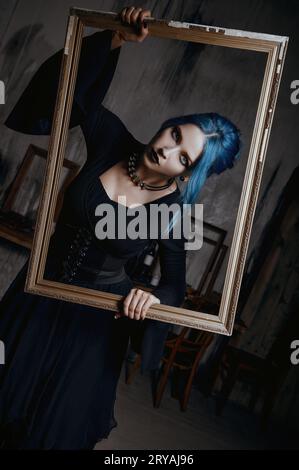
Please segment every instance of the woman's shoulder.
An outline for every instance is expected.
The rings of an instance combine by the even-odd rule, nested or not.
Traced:
[[[88,159],[90,162],[94,160],[101,161],[107,160],[107,164],[118,161],[121,159],[126,159],[129,154],[142,148],[144,144],[138,141],[119,116],[107,108],[102,105],[100,105],[97,110],[85,119],[82,128],[85,138],[87,146]]]

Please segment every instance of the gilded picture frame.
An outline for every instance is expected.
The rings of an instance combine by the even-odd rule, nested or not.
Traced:
[[[288,37],[189,23],[148,18],[149,34],[157,37],[196,42],[204,44],[263,52],[267,58],[242,190],[226,273],[223,292],[218,316],[192,310],[155,303],[148,311],[147,318],[227,335],[232,334],[242,277],[263,170],[268,143],[288,44]],[[125,30],[129,28],[121,23],[116,13],[70,8],[59,85],[51,134],[49,144],[47,164],[26,282],[25,291],[63,300],[116,311],[121,297],[117,295],[43,279],[43,276],[58,194],[58,184],[65,152],[68,128],[84,27],[97,27],[103,29],[112,29]]]

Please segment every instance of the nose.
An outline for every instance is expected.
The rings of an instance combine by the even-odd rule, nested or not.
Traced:
[[[159,150],[161,151],[158,151],[159,155],[161,155],[164,159],[167,158],[171,157],[172,155],[177,153],[179,150],[179,146],[175,146],[170,148],[168,147],[162,147],[164,148]]]

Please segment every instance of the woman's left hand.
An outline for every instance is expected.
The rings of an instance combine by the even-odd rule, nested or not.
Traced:
[[[123,305],[123,315],[128,317],[131,319],[140,320],[144,320],[148,309],[150,306],[157,303],[160,304],[160,299],[159,299],[151,293],[138,288],[132,288],[128,295],[124,300]],[[120,313],[115,314],[115,318],[121,317]]]
[[[130,30],[126,31],[122,31],[116,30],[112,41],[112,48],[117,47],[121,45],[125,42],[143,42],[148,35],[148,26],[146,22],[146,18],[151,16],[151,10],[144,10],[140,7],[129,6],[122,9],[118,16],[123,24],[126,25],[131,26]],[[116,46],[113,44],[116,43]]]

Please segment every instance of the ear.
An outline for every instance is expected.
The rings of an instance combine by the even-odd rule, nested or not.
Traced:
[[[183,175],[180,175],[179,179],[182,181],[187,182],[189,179],[191,177],[185,174],[181,174]]]

